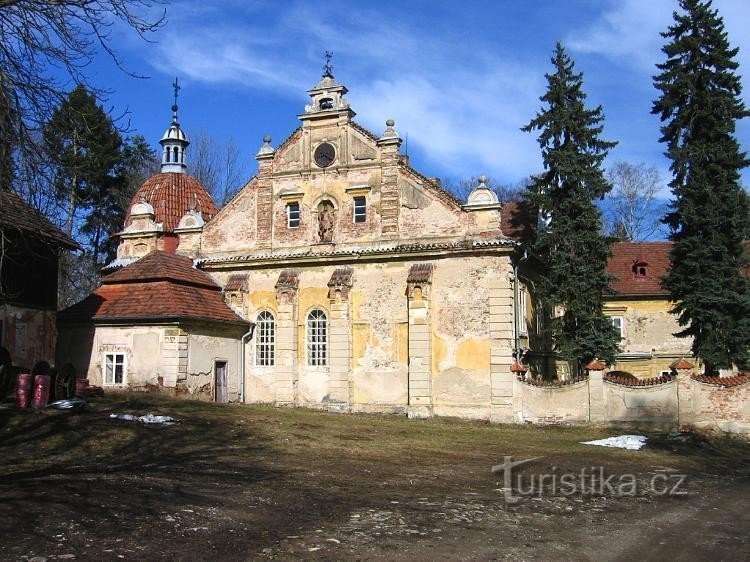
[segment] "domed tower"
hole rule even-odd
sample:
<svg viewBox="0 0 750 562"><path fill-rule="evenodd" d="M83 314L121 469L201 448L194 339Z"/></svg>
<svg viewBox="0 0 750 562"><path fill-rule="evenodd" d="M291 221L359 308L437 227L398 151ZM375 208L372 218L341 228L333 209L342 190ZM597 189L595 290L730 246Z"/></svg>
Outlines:
<svg viewBox="0 0 750 562"><path fill-rule="evenodd" d="M138 190L131 201L125 218L124 229L118 235L120 239L116 261L107 268L125 265L156 249L174 253L180 253L192 255L197 249L197 242L204 223L212 218L218 210L210 195L198 180L186 173L186 152L189 142L179 123L177 97L180 88L175 78L174 87L174 102L172 106L172 122L159 142L163 146L161 171L148 179Z"/></svg>

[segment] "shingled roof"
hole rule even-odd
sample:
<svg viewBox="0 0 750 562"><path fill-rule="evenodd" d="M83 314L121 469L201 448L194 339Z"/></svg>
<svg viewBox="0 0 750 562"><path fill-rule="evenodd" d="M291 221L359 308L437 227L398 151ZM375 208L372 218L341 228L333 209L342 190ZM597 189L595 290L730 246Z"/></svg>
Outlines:
<svg viewBox="0 0 750 562"><path fill-rule="evenodd" d="M537 210L535 206L527 200L521 201L510 201L503 203L501 210L501 232L507 237L517 241L531 245L535 241L537 225Z"/></svg>
<svg viewBox="0 0 750 562"><path fill-rule="evenodd" d="M667 274L669 267L669 254L672 244L671 242L618 242L612 246L612 256L607 264L607 272L616 278L610 284L618 295L661 296L667 296L668 292L661 286L661 278Z"/></svg>
<svg viewBox="0 0 750 562"><path fill-rule="evenodd" d="M178 225L180 220L190 208L201 212L203 218L206 222L219 211L211 197L198 180L186 174L169 172L156 174L147 180L138 190L132 199L125 218L125 227L131 224L130 209L143 198L154 208L155 222L162 223L165 232L172 232Z"/></svg>
<svg viewBox="0 0 750 562"><path fill-rule="evenodd" d="M80 249L79 245L69 236L54 225L45 217L27 204L16 193L0 188L0 227L14 229L48 241L60 247L71 249Z"/></svg>
<svg viewBox="0 0 750 562"><path fill-rule="evenodd" d="M192 259L160 251L154 251L132 264L102 279L102 285L98 290L82 301L58 313L58 321L62 323L121 321L154 321L195 320L242 325L250 324L240 317L223 301L220 288L208 274L194 268Z"/></svg>

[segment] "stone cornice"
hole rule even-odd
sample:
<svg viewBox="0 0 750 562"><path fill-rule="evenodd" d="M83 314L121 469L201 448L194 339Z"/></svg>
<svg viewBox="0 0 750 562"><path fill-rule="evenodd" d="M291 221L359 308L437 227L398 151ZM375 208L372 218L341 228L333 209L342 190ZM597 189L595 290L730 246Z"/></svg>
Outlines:
<svg viewBox="0 0 750 562"><path fill-rule="evenodd" d="M217 270L236 269L244 267L256 268L270 266L281 267L290 267L312 264L326 264L350 262L354 261L363 262L397 259L410 259L443 257L457 255L476 255L490 253L510 254L519 243L509 239L497 239L495 240L464 240L451 242L387 244L382 246L337 248L330 249L331 245L317 245L296 251L258 252L253 254L197 259L196 266L208 270Z"/></svg>

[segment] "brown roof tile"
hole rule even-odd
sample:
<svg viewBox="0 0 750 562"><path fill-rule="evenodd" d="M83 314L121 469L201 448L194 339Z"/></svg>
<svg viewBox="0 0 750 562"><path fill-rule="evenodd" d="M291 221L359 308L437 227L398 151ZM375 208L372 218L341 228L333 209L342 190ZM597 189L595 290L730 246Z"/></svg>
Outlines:
<svg viewBox="0 0 750 562"><path fill-rule="evenodd" d="M143 198L154 208L155 216L155 222L162 223L165 232L172 232L178 225L180 220L191 207L202 213L202 217L207 222L219 211L211 197L198 180L186 174L169 172L171 173L159 173L151 177L141 186L132 199L125 218L125 227L131 224L130 209Z"/></svg>
<svg viewBox="0 0 750 562"><path fill-rule="evenodd" d="M501 230L504 235L514 240L528 244L533 244L536 236L537 222L537 209L528 201L510 201L503 203L501 210Z"/></svg>
<svg viewBox="0 0 750 562"><path fill-rule="evenodd" d="M741 374L736 376L728 377L697 375L692 377L692 379L699 382L716 386L729 387L739 386L750 383L750 375Z"/></svg>
<svg viewBox="0 0 750 562"><path fill-rule="evenodd" d="M594 359L587 364L585 368L591 370L602 370L606 368L606 364L598 359Z"/></svg>
<svg viewBox="0 0 750 562"><path fill-rule="evenodd" d="M433 265L428 263L412 264L407 277L407 283L427 283L431 282L432 273L433 269Z"/></svg>
<svg viewBox="0 0 750 562"><path fill-rule="evenodd" d="M689 370L694 368L694 365L690 362L683 358L675 361L670 365L670 369L681 370Z"/></svg>
<svg viewBox="0 0 750 562"><path fill-rule="evenodd" d="M614 371L604 375L603 380L612 383L624 386L637 387L653 386L673 381L675 379L670 375L661 375L657 377L642 379L636 377L629 373L618 371Z"/></svg>
<svg viewBox="0 0 750 562"><path fill-rule="evenodd" d="M99 289L84 300L58 313L58 319L61 323L123 320L165 320L188 319L237 324L249 324L229 308L222 298L220 289L207 274L194 268L189 258L158 251L146 255L138 261L104 278Z"/></svg>
<svg viewBox="0 0 750 562"><path fill-rule="evenodd" d="M208 274L194 267L192 259L163 251L153 251L135 262L105 277L101 281L102 285L163 280L206 287L212 289L220 290L219 287Z"/></svg>
<svg viewBox="0 0 750 562"><path fill-rule="evenodd" d="M247 276L242 274L233 274L229 276L229 277L225 286L224 287L224 291L228 292L233 291L248 291L248 285Z"/></svg>
<svg viewBox="0 0 750 562"><path fill-rule="evenodd" d="M661 278L667 274L669 267L669 253L672 246L672 242L618 242L612 246L612 256L607 263L607 272L616 278L610 283L616 293L622 295L634 295L665 296L669 294L661 285ZM640 268L645 268L645 275L639 275Z"/></svg>
<svg viewBox="0 0 750 562"><path fill-rule="evenodd" d="M80 249L79 245L73 239L50 222L47 218L24 202L18 194L0 188L0 227L10 228L25 232L37 237L47 239L57 246L72 249Z"/></svg>
<svg viewBox="0 0 750 562"><path fill-rule="evenodd" d="M352 282L353 269L348 267L344 268L339 268L334 271L328 283L328 287L341 286L351 286Z"/></svg>
<svg viewBox="0 0 750 562"><path fill-rule="evenodd" d="M287 288L296 289L299 283L299 275L298 271L291 269L286 269L281 272L275 286L276 289L283 289Z"/></svg>

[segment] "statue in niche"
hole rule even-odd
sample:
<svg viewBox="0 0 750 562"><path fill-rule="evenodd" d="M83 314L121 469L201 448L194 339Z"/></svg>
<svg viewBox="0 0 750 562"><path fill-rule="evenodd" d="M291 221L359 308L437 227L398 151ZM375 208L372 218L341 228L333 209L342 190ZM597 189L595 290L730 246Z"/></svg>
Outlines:
<svg viewBox="0 0 750 562"><path fill-rule="evenodd" d="M334 214L334 209L332 203L325 201L318 206L318 233L320 242L325 243L331 243L333 238Z"/></svg>

